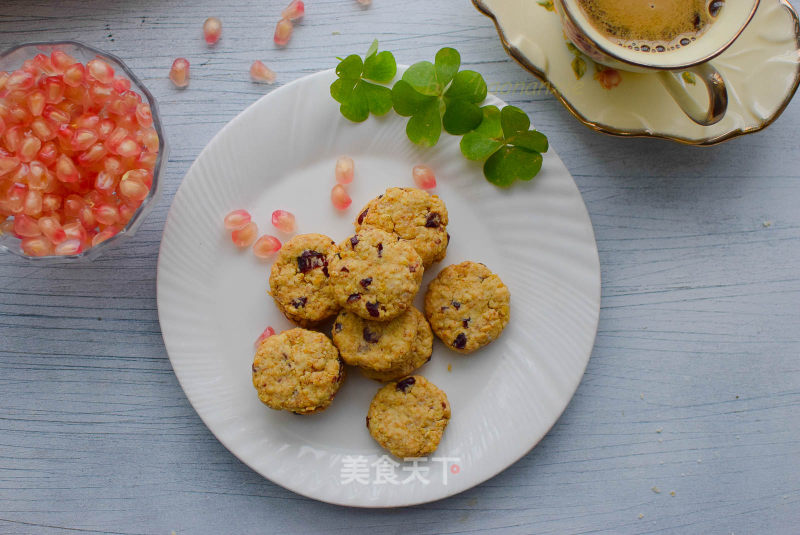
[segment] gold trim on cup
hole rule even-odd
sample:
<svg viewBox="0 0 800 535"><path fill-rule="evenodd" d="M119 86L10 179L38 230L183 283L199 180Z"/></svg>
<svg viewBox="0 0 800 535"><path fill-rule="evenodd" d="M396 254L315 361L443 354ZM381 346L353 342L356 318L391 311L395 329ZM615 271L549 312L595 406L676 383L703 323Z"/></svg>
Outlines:
<svg viewBox="0 0 800 535"><path fill-rule="evenodd" d="M716 145L735 138L760 131L772 124L784 111L796 92L800 83L800 62L798 62L793 87L787 94L784 101L774 114L757 125L742 129L727 132L715 137L704 138L699 140L650 132L643 129L639 130L625 130L591 121L577 110L558 90L548 79L546 75L536 67L517 49L509 43L497 19L492 11L483 4L483 0L472 0L473 5L478 11L492 20L495 26L502 44L508 55L521 66L542 81L567 110L571 114L582 123L594 131L618 137L627 137L654 138L668 140L691 146L709 146ZM794 20L796 49L800 52L800 18L788 0L779 0L780 4L787 9Z"/></svg>

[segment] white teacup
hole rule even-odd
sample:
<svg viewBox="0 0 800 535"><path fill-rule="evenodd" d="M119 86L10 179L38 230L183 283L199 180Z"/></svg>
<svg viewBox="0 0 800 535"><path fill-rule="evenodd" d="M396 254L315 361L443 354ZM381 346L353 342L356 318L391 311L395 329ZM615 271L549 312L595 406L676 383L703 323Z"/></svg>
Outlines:
<svg viewBox="0 0 800 535"><path fill-rule="evenodd" d="M615 69L637 72L657 72L662 83L689 118L703 126L713 125L724 117L727 106L727 92L723 78L710 61L723 52L736 40L753 17L760 0L727 0L710 26L689 45L657 50L650 47L629 47L621 45L598 30L587 17L580 6L578 0L555 0L554 4L560 16L566 36L584 53L596 62ZM679 77L682 71L692 71L707 87L709 98L708 106L703 108L689 95Z"/></svg>

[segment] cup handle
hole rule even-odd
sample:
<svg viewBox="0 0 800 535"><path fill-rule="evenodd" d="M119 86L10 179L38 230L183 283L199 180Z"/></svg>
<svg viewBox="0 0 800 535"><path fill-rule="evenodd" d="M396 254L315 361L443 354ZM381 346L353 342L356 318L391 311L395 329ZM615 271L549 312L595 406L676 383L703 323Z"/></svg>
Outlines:
<svg viewBox="0 0 800 535"><path fill-rule="evenodd" d="M682 73L670 71L660 71L658 75L661 82L676 102L687 116L701 126L708 126L718 123L724 116L727 108L728 98L725 83L719 71L711 63L708 62L686 69L693 73L703 82L707 89L709 97L709 102L706 108L699 106L694 99L690 97L683 85L677 79Z"/></svg>

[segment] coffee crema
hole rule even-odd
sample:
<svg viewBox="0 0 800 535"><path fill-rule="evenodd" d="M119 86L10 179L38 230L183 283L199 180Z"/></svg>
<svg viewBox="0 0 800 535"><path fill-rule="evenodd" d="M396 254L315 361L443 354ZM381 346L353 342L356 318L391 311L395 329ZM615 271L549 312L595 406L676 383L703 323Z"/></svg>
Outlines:
<svg viewBox="0 0 800 535"><path fill-rule="evenodd" d="M716 18L725 0L577 0L585 15L595 28L611 40L616 41L620 46L645 51L661 52L689 45L707 31Z"/></svg>

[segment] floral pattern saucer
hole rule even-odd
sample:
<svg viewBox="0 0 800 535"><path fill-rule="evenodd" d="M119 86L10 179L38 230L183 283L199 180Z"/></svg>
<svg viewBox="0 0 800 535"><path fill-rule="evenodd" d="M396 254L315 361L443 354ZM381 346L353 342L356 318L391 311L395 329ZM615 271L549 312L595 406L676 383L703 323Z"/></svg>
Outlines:
<svg viewBox="0 0 800 535"><path fill-rule="evenodd" d="M762 0L753 20L731 47L713 61L725 80L728 91L728 108L725 117L713 126L700 126L687 117L670 96L655 75L614 70L595 63L581 53L566 40L559 19L549 0L472 0L478 10L493 19L503 44L509 55L546 84L548 88L576 118L594 130L617 136L662 138L693 145L713 145L741 135L759 131L775 121L789 103L800 82L800 26L796 12L786 0ZM687 72L682 75L683 83L698 102L706 102L706 89Z"/></svg>

